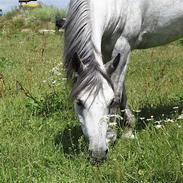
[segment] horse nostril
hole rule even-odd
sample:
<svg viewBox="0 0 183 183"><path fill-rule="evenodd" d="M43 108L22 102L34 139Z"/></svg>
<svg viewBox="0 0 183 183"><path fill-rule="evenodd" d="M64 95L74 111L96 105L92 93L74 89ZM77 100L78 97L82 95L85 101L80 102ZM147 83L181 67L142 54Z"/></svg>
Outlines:
<svg viewBox="0 0 183 183"><path fill-rule="evenodd" d="M108 154L109 150L108 149L105 151L106 155Z"/></svg>

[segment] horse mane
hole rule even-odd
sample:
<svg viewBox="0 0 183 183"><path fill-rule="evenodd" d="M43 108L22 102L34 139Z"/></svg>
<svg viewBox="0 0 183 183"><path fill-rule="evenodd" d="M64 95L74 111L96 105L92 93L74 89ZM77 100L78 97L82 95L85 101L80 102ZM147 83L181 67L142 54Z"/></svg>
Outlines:
<svg viewBox="0 0 183 183"><path fill-rule="evenodd" d="M112 86L112 83L105 72L101 70L100 65L96 62L94 52L95 49L91 39L92 35L91 21L90 16L90 10L88 0L71 0L70 2L67 19L64 27L65 31L65 46L64 51L65 55L65 61L64 65L66 70L67 77L73 80L75 71L74 54L77 53L82 63L82 64L86 66L84 72L80 73L72 92L73 97L76 98L85 87L87 91L95 88L96 92L100 89L102 84L101 77L99 73L103 75Z"/></svg>

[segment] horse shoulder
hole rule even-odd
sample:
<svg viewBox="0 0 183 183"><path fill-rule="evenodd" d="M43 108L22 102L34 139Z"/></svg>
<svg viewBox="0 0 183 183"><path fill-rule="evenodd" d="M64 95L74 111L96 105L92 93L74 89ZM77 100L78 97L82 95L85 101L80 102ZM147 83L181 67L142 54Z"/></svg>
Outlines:
<svg viewBox="0 0 183 183"><path fill-rule="evenodd" d="M126 21L125 19L125 25L121 36L127 39L132 48L133 49L139 41L139 35L140 35L142 30L143 16L144 7L141 5L140 1L136 2L131 2L131 6L130 4L127 11Z"/></svg>

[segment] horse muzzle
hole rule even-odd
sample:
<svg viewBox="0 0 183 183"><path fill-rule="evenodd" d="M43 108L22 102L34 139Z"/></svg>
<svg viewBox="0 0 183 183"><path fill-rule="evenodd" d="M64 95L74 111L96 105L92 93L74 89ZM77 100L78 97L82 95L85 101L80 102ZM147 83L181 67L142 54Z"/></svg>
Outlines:
<svg viewBox="0 0 183 183"><path fill-rule="evenodd" d="M90 163L91 162L93 164L98 164L103 163L106 159L107 161L108 150L109 152L108 148L104 150L96 150L98 151L94 150L89 150Z"/></svg>

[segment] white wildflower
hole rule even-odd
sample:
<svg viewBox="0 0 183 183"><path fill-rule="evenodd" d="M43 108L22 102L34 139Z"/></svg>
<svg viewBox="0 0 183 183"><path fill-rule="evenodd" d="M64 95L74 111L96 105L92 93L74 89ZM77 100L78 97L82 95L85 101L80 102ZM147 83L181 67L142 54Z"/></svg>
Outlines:
<svg viewBox="0 0 183 183"><path fill-rule="evenodd" d="M59 72L59 68L57 67L53 68L52 71L53 75L61 76L60 75L62 74Z"/></svg>
<svg viewBox="0 0 183 183"><path fill-rule="evenodd" d="M140 120L145 120L145 117L140 117Z"/></svg>
<svg viewBox="0 0 183 183"><path fill-rule="evenodd" d="M119 115L115 114L110 114L112 115L107 115L103 118L111 119L109 118L114 118L118 119L123 120L123 117Z"/></svg>
<svg viewBox="0 0 183 183"><path fill-rule="evenodd" d="M141 111L141 110L137 110L133 112L140 113Z"/></svg>
<svg viewBox="0 0 183 183"><path fill-rule="evenodd" d="M51 82L53 83L51 84L56 84L58 82L55 80Z"/></svg>
<svg viewBox="0 0 183 183"><path fill-rule="evenodd" d="M175 121L171 119L168 119L164 122L168 123L172 123L175 122Z"/></svg>
<svg viewBox="0 0 183 183"><path fill-rule="evenodd" d="M155 128L157 129L161 129L163 126L159 124L160 125L156 125Z"/></svg>
<svg viewBox="0 0 183 183"><path fill-rule="evenodd" d="M172 108L175 110L180 109L178 108L180 107L176 106Z"/></svg>
<svg viewBox="0 0 183 183"><path fill-rule="evenodd" d="M177 127L180 128L183 126L177 124Z"/></svg>
<svg viewBox="0 0 183 183"><path fill-rule="evenodd" d="M128 140L132 139L130 140L137 139L137 138L133 133L130 129L129 131L123 134L122 137L124 139L130 139Z"/></svg>
<svg viewBox="0 0 183 183"><path fill-rule="evenodd" d="M45 83L48 81L46 80L41 81L44 83Z"/></svg>
<svg viewBox="0 0 183 183"><path fill-rule="evenodd" d="M176 119L180 120L183 120L183 114L182 114Z"/></svg>
<svg viewBox="0 0 183 183"><path fill-rule="evenodd" d="M148 118L147 121L153 121L153 119L152 118Z"/></svg>
<svg viewBox="0 0 183 183"><path fill-rule="evenodd" d="M164 121L161 120L159 121L155 121L155 124L160 124Z"/></svg>

